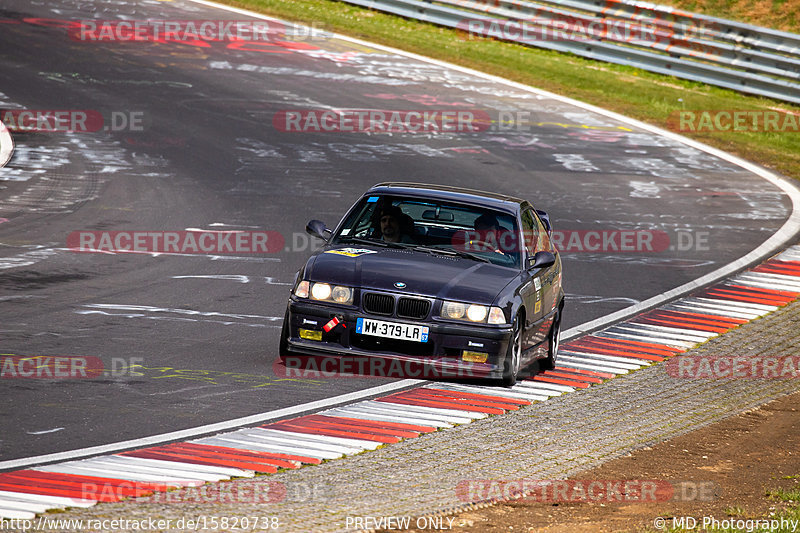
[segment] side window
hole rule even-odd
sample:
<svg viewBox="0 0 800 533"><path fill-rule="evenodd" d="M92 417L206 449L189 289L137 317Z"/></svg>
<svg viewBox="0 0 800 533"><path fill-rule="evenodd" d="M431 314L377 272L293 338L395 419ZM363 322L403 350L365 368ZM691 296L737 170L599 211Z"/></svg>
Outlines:
<svg viewBox="0 0 800 533"><path fill-rule="evenodd" d="M532 257L536 252L538 241L538 234L537 221L534 217L532 211L528 209L522 213L522 229L525 249L526 249L528 257Z"/></svg>
<svg viewBox="0 0 800 533"><path fill-rule="evenodd" d="M531 209L526 209L522 215L523 234L525 241L525 246L529 257L540 251L553 251L549 235L548 235L544 225Z"/></svg>
<svg viewBox="0 0 800 533"><path fill-rule="evenodd" d="M541 219L537 215L536 220L538 231L538 241L536 251L546 251L551 252L553 251L550 237Z"/></svg>

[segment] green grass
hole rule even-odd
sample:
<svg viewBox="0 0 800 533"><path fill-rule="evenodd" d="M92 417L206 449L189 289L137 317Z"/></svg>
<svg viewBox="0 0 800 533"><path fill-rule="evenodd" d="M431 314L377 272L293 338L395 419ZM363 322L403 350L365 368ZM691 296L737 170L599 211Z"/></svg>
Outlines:
<svg viewBox="0 0 800 533"><path fill-rule="evenodd" d="M780 489L774 489L767 491L766 495L770 498L773 499L786 502L793 502L800 503L800 488L796 487L790 490Z"/></svg>
<svg viewBox="0 0 800 533"><path fill-rule="evenodd" d="M221 0L228 4L299 22L314 23L322 29L341 33L447 61L543 89L615 111L657 126L667 128L670 114L682 110L757 110L780 109L800 114L800 107L768 99L744 95L736 92L651 73L630 67L597 62L570 55L487 39L467 39L463 33L330 0L283 1L279 0ZM800 133L782 132L727 132L686 133L690 137L740 156L800 180Z"/></svg>

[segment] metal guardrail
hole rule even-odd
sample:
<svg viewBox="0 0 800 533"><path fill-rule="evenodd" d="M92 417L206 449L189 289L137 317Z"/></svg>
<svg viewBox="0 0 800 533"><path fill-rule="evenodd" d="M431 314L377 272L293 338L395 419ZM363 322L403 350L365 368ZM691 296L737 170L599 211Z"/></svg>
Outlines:
<svg viewBox="0 0 800 533"><path fill-rule="evenodd" d="M469 35L491 37L607 62L632 66L645 70L789 102L800 103L800 35L672 9L668 7L628 0L539 0L535 2L511 0L410 0L342 0L352 4L465 31Z"/></svg>

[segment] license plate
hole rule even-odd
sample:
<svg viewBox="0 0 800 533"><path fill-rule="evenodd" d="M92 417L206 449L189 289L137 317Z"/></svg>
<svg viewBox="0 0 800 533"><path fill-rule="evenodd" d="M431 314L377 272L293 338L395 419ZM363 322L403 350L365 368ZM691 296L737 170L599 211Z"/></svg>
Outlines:
<svg viewBox="0 0 800 533"><path fill-rule="evenodd" d="M429 327L416 325L390 322L365 318L357 318L356 329L356 333L386 338L391 338L419 342L428 342Z"/></svg>

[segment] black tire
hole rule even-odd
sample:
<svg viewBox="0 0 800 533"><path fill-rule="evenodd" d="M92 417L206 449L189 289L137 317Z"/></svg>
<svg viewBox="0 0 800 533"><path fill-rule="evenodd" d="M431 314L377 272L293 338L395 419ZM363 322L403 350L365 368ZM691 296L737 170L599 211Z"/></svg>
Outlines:
<svg viewBox="0 0 800 533"><path fill-rule="evenodd" d="M512 332L504 362L503 376L500 383L504 386L513 386L516 382L520 370L522 351L522 328L520 322L520 317L518 314L514 319L512 328Z"/></svg>
<svg viewBox="0 0 800 533"><path fill-rule="evenodd" d="M288 344L289 330L289 313L287 308L284 318L281 333L279 344L279 359L283 364L289 354Z"/></svg>
<svg viewBox="0 0 800 533"><path fill-rule="evenodd" d="M548 354L547 358L541 360L539 367L542 370L552 370L555 368L560 341L561 317L561 310L559 309L556 314L555 318L548 337L549 341Z"/></svg>

